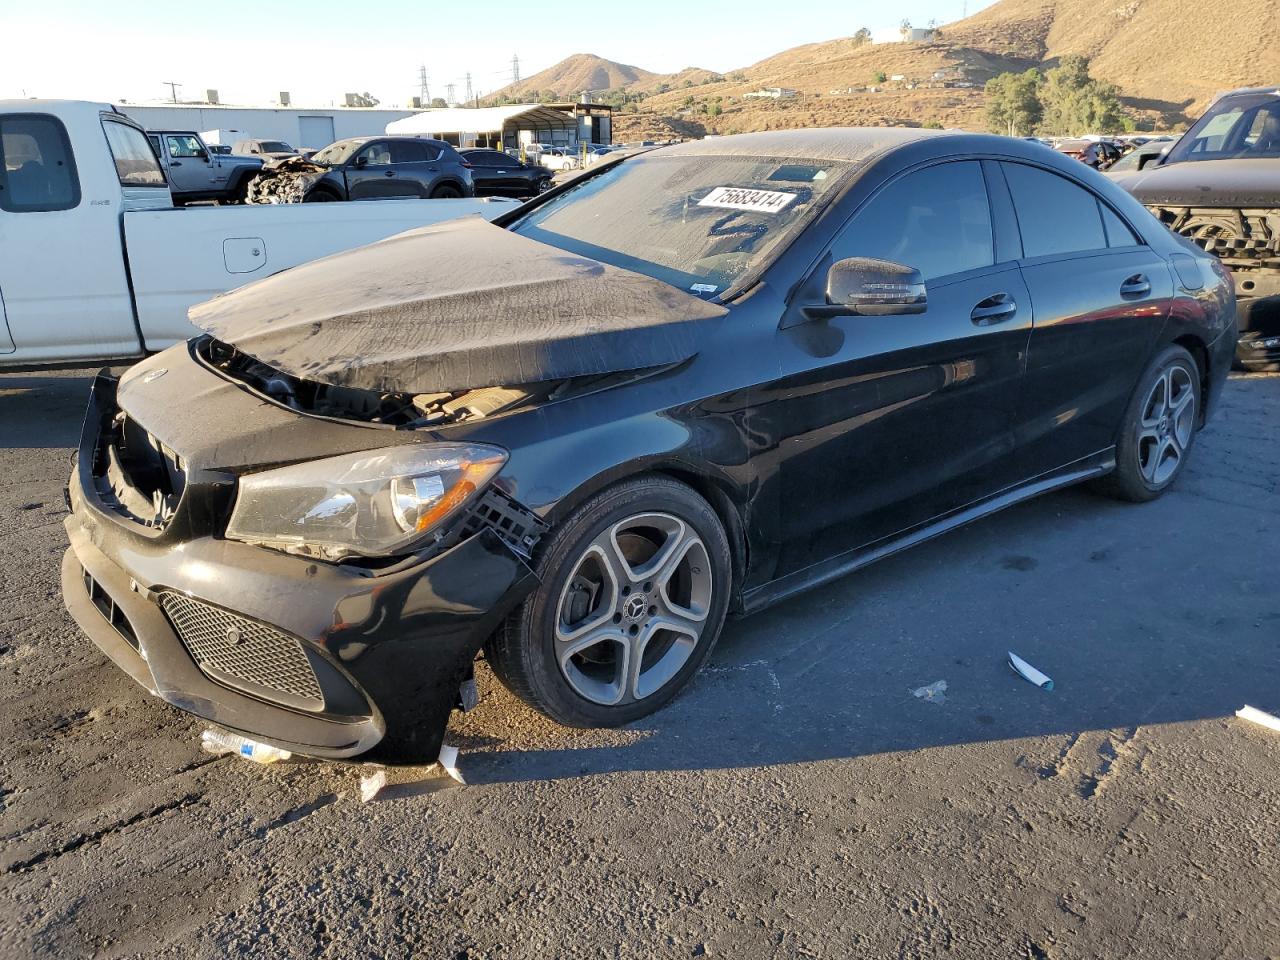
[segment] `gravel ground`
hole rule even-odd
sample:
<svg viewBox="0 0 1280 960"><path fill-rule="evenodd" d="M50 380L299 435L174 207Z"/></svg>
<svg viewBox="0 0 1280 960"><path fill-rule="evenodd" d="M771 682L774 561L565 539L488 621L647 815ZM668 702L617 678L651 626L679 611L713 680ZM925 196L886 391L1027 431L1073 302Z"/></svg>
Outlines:
<svg viewBox="0 0 1280 960"><path fill-rule="evenodd" d="M525 709L480 670L483 704L451 728L470 787L434 777L394 785L362 805L358 766L300 761L265 767L199 752L200 724L150 698L92 648L62 610L58 583L64 479L88 384L83 374L0 376L0 899L0 956L653 957L1280 957L1280 735L1230 716L1244 702L1280 713L1280 377L1234 377L1179 486L1156 504L1126 507L1074 489L1019 507L728 628L711 663L686 695L651 720L613 732L563 730ZM1010 648L1056 679L1047 693L1015 677L1003 663ZM945 699L918 699L909 691L945 679Z"/></svg>

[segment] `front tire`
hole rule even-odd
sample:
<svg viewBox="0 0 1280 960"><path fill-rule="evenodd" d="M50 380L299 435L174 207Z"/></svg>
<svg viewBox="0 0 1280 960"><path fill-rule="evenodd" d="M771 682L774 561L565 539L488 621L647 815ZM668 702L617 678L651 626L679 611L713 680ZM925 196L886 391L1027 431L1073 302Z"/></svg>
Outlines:
<svg viewBox="0 0 1280 960"><path fill-rule="evenodd" d="M463 194L459 188L450 184L444 184L434 189L430 195L430 199L453 199L462 198Z"/></svg>
<svg viewBox="0 0 1280 960"><path fill-rule="evenodd" d="M1188 350L1172 344L1155 358L1144 373L1126 411L1116 446L1117 469L1098 483L1100 491L1116 498L1132 502L1146 502L1161 496L1183 472L1196 436L1201 406L1201 372Z"/></svg>
<svg viewBox="0 0 1280 960"><path fill-rule="evenodd" d="M535 565L541 584L508 619L487 645L487 659L498 678L525 703L563 724L576 727L607 727L628 723L658 710L684 687L706 659L719 636L727 609L732 577L728 541L718 516L702 497L683 484L665 477L642 477L612 486L584 503L544 541Z"/></svg>

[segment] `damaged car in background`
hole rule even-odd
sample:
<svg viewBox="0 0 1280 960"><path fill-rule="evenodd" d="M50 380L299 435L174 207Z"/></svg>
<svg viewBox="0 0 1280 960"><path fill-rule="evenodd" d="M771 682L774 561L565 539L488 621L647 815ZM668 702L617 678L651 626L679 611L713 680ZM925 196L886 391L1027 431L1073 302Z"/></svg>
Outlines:
<svg viewBox="0 0 1280 960"><path fill-rule="evenodd" d="M63 584L66 606L91 639L138 682L170 704L253 738L306 755L435 758L451 711L474 703L473 663L479 653L517 697L565 725L617 725L637 720L667 703L706 662L728 613L749 613L1036 494L1089 479L1122 500L1152 500L1175 483L1222 386L1235 343L1234 297L1219 261L1172 236L1131 197L1082 164L1006 138L882 129L760 133L689 143L604 163L490 224L476 218L427 227L270 276L191 309L204 335L95 382L72 479Z"/></svg>
<svg viewBox="0 0 1280 960"><path fill-rule="evenodd" d="M352 138L335 142L307 158L292 156L266 163L261 173L250 182L245 201L251 203L284 203L401 198L452 199L476 196L472 165L446 141L404 136Z"/></svg>
<svg viewBox="0 0 1280 960"><path fill-rule="evenodd" d="M1236 359L1246 370L1280 372L1280 89L1268 87L1237 90L1218 97L1204 114L1165 154L1149 158L1139 171L1113 178L1148 207L1167 227L1220 259L1231 270L1239 303L1240 338Z"/></svg>

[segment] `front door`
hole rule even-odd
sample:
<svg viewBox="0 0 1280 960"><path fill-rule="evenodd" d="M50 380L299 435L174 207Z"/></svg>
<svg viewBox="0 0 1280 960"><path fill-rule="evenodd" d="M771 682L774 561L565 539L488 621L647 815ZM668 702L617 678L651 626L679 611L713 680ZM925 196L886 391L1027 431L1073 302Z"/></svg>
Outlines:
<svg viewBox="0 0 1280 960"><path fill-rule="evenodd" d="M982 165L974 160L935 164L904 174L880 190L838 234L815 273L796 295L800 302L820 302L829 264L850 257L875 257L920 269L927 285L928 309L921 315L851 316L798 322L795 299L775 343L783 374L760 397L756 422L777 459L779 564L775 574L780 577L926 522L993 493L1018 480L1013 444L1014 413L1031 319L1028 294L1016 263L999 262Z"/></svg>
<svg viewBox="0 0 1280 960"><path fill-rule="evenodd" d="M1034 327L1029 343L1023 393L1019 406L1018 437L1026 474L1042 473L1110 448L1129 398L1167 316L1174 292L1172 276L1164 260L1143 243L1106 202L1076 181L1046 169L1022 163L1002 162L1000 166L1016 211L1023 248L1021 266L1034 309Z"/></svg>
<svg viewBox="0 0 1280 960"><path fill-rule="evenodd" d="M196 137L185 134L166 134L164 138L169 160L169 171L172 191L181 194L205 194L222 190L226 187L227 177L220 164L213 159Z"/></svg>
<svg viewBox="0 0 1280 960"><path fill-rule="evenodd" d="M397 176L391 162L390 144L384 141L375 141L360 149L345 168L348 196L352 200L381 198L394 195L395 186L392 182Z"/></svg>

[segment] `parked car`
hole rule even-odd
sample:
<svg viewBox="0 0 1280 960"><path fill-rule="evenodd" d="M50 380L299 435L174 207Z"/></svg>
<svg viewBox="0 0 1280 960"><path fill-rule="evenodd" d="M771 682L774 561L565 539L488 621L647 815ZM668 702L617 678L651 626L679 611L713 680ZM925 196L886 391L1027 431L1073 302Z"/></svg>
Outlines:
<svg viewBox="0 0 1280 960"><path fill-rule="evenodd" d="M1162 156L1171 147L1171 142L1149 140L1142 144L1138 144L1107 168L1106 173L1110 178L1120 174L1136 172L1152 161Z"/></svg>
<svg viewBox="0 0 1280 960"><path fill-rule="evenodd" d="M212 144L206 144L207 149L212 153L220 155L229 155L232 153L230 145Z"/></svg>
<svg viewBox="0 0 1280 960"><path fill-rule="evenodd" d="M1168 228L1220 259L1231 270L1237 295L1240 335L1236 362L1247 370L1280 372L1280 94L1275 86L1235 90L1217 98L1195 124L1160 156L1149 158L1138 171L1116 177L1116 182L1147 206Z"/></svg>
<svg viewBox="0 0 1280 960"><path fill-rule="evenodd" d="M586 151L584 162L584 166L591 166L605 158L620 151L625 148L615 145L600 145L591 147Z"/></svg>
<svg viewBox="0 0 1280 960"><path fill-rule="evenodd" d="M1112 143L1100 140L1078 139L1070 139L1059 142L1054 149L1058 152L1071 157L1095 169L1105 169L1121 157L1121 151Z"/></svg>
<svg viewBox="0 0 1280 960"><path fill-rule="evenodd" d="M211 200L232 203L242 203L248 183L262 168L261 159L222 155L212 152L194 131L161 130L148 132L147 136L155 153L166 173L171 193L176 204Z"/></svg>
<svg viewBox="0 0 1280 960"><path fill-rule="evenodd" d="M409 197L439 199L470 197L476 195L472 166L449 144L440 140L405 136L401 137L353 138L337 141L314 154L309 161L326 170L304 197L307 202L322 201L378 199L392 197Z"/></svg>
<svg viewBox="0 0 1280 960"><path fill-rule="evenodd" d="M578 153L574 148L556 147L539 154L538 163L550 170L559 171L579 169L580 164Z"/></svg>
<svg viewBox="0 0 1280 960"><path fill-rule="evenodd" d="M430 204L396 201L338 209L279 206L176 208L166 173L142 128L106 103L22 99L0 103L0 369L135 359L197 334L187 317L189 306L267 274L448 218L478 214L491 218L516 204L500 200L456 200Z"/></svg>
<svg viewBox="0 0 1280 960"><path fill-rule="evenodd" d="M729 136L657 150L586 170L572 187L540 196L491 224L474 217L437 225L279 273L191 310L206 335L95 383L72 484L63 588L69 612L110 658L173 705L271 744L308 754L433 756L482 646L497 677L524 701L566 725L615 725L637 720L671 700L709 656L728 612L752 612L1030 497L1089 479L1120 500L1149 501L1165 493L1184 471L1201 423L1216 409L1234 347L1233 292L1219 261L1172 236L1130 196L1083 165L1010 138L901 129L819 129Z"/></svg>
<svg viewBox="0 0 1280 960"><path fill-rule="evenodd" d="M299 155L297 151L286 142L279 140L253 139L245 139L234 142L232 149L232 154L262 157L268 159L281 159L292 156Z"/></svg>
<svg viewBox="0 0 1280 960"><path fill-rule="evenodd" d="M461 158L471 164L476 196L504 196L523 197L534 196L550 188L553 184L553 171L539 164L523 162L501 151L477 148L460 151Z"/></svg>

